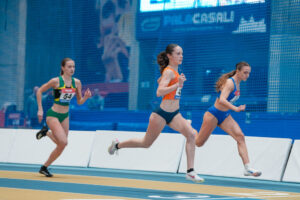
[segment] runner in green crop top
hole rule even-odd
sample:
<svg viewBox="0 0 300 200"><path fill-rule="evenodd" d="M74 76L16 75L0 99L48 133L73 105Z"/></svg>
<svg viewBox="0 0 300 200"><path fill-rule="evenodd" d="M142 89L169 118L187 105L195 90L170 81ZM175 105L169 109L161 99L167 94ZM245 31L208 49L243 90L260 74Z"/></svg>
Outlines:
<svg viewBox="0 0 300 200"><path fill-rule="evenodd" d="M84 103L90 96L91 98L91 93L89 89L86 90L83 97L82 97L81 93L82 87L80 80L72 77L75 71L75 62L69 58L64 58L61 63L61 76L53 78L51 80L40 87L36 94L38 105L38 113L37 113L40 123L43 118L43 111L41 97L43 92L47 91L48 89L53 88L54 102L53 106L47 111L46 122L51 131L48 131L48 127L43 127L36 135L37 139L41 139L42 137L47 136L56 144L56 147L51 154L48 159L41 168L39 172L47 177L52 177L53 175L48 171L47 167L56 160L63 151L67 144L67 141L69 129L69 105L72 98L76 95L77 99L77 103L80 105Z"/></svg>

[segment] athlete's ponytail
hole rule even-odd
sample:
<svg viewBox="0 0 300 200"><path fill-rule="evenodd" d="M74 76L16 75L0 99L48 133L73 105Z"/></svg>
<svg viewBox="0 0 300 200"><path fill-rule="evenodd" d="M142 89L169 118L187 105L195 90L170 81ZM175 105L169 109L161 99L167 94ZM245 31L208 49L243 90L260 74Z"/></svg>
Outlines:
<svg viewBox="0 0 300 200"><path fill-rule="evenodd" d="M64 67L67 62L70 61L74 61L70 58L64 58L61 62L61 68L60 75L63 75L64 71L63 73L62 67Z"/></svg>
<svg viewBox="0 0 300 200"><path fill-rule="evenodd" d="M236 72L241 70L243 66L251 66L246 62L242 62L244 61L237 63L236 65L236 69L228 73L223 74L218 80L216 83L216 89L218 93L222 88L226 82L228 78L229 78L233 77L236 73Z"/></svg>
<svg viewBox="0 0 300 200"><path fill-rule="evenodd" d="M164 70L169 64L169 59L167 55L168 54L173 54L171 53L175 50L173 49L179 45L175 44L169 44L166 48L166 50L158 54L157 58L157 62L160 66L160 73L162 74Z"/></svg>
<svg viewBox="0 0 300 200"><path fill-rule="evenodd" d="M160 66L160 73L162 74L164 69L168 66L169 62L169 60L165 51L161 52L160 54L158 54L157 58L157 62Z"/></svg>

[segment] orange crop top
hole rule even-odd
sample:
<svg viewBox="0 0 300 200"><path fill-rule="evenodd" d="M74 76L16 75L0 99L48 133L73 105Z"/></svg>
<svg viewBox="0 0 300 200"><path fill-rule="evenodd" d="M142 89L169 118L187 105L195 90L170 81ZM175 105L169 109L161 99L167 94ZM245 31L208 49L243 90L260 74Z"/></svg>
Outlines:
<svg viewBox="0 0 300 200"><path fill-rule="evenodd" d="M181 88L178 88L168 94L166 94L163 98L163 100L169 100L180 99L181 93ZM172 68L170 67L166 67L163 72L167 69L168 69L172 70L175 75L175 78L171 80L169 84L168 83L168 87L177 83L178 81L179 75L180 77L179 73Z"/></svg>

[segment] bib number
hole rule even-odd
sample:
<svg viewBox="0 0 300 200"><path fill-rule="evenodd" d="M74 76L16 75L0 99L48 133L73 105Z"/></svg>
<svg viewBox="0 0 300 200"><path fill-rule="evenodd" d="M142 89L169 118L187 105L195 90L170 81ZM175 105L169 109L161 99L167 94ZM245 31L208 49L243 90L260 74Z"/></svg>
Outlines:
<svg viewBox="0 0 300 200"><path fill-rule="evenodd" d="M61 91L60 100L58 100L62 103L65 103L70 102L73 97L74 97L75 93L75 89L73 88L63 88Z"/></svg>
<svg viewBox="0 0 300 200"><path fill-rule="evenodd" d="M181 97L181 92L182 88L180 87L178 87L175 94L175 99L180 99Z"/></svg>

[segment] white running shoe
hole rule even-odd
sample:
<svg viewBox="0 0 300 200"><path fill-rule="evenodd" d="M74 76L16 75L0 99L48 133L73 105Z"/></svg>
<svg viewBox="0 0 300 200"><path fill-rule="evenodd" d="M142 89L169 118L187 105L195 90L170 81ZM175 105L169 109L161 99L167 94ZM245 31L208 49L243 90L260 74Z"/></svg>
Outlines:
<svg viewBox="0 0 300 200"><path fill-rule="evenodd" d="M198 176L196 172L194 171L190 171L192 172L186 173L186 179L189 180L190 180L196 183L200 183L204 182L204 179Z"/></svg>
<svg viewBox="0 0 300 200"><path fill-rule="evenodd" d="M249 169L245 169L244 172L244 176L251 176L258 177L263 173L260 171L256 170L252 168L247 168Z"/></svg>
<svg viewBox="0 0 300 200"><path fill-rule="evenodd" d="M111 156L112 155L116 152L116 155L118 150L116 147L116 144L119 143L118 139L114 139L111 144L108 148L108 152Z"/></svg>

